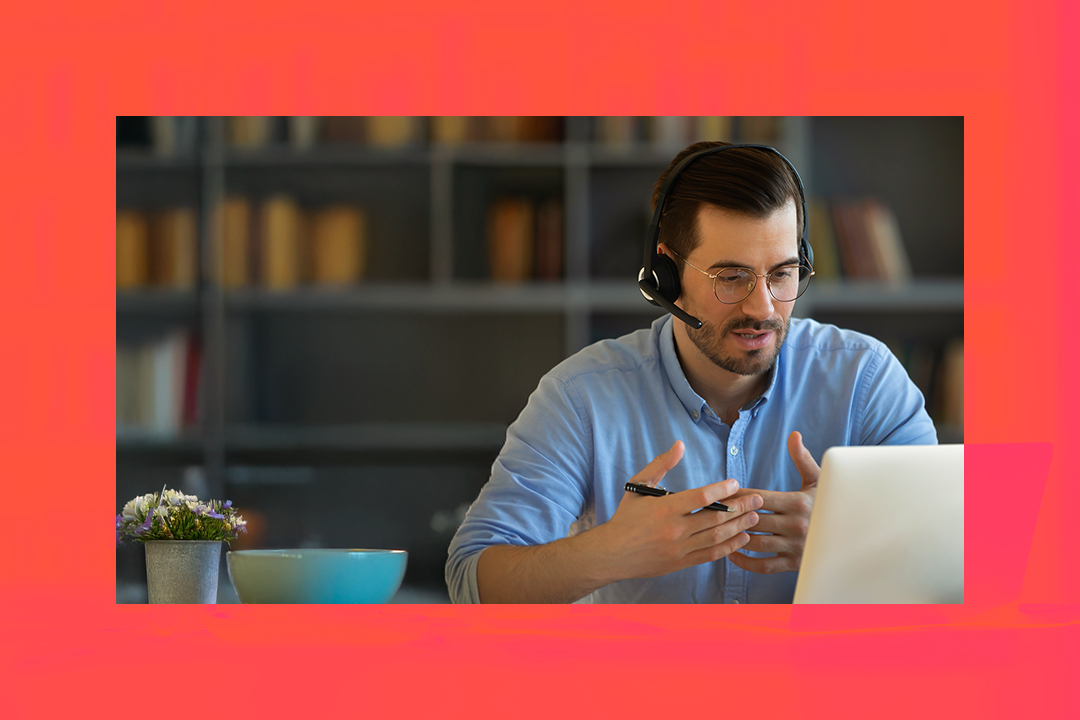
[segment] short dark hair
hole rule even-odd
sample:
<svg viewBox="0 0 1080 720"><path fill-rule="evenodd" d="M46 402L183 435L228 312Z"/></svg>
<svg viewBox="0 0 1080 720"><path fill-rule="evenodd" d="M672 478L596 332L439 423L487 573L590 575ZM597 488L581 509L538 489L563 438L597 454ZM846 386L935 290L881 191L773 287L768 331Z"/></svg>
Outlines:
<svg viewBox="0 0 1080 720"><path fill-rule="evenodd" d="M700 244L697 219L702 204L707 204L763 220L785 206L790 198L795 203L797 219L796 243L801 235L805 221L798 182L788 165L776 153L756 148L736 148L704 156L694 161L683 170L668 193L661 221L660 241L685 258ZM653 189L652 204L655 211L660 189L668 175L687 156L703 150L732 144L724 142L702 141L690 145L678 154L660 176Z"/></svg>

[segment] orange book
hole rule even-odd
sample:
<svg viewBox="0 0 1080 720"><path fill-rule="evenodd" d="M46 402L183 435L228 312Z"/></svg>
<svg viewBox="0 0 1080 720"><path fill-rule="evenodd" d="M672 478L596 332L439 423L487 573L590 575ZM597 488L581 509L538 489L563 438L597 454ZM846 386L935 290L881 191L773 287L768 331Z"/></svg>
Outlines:
<svg viewBox="0 0 1080 720"><path fill-rule="evenodd" d="M160 287L178 290L194 290L197 284L198 274L198 224L196 212L193 208L176 207L156 213L153 218L151 238L151 262L154 284Z"/></svg>
<svg viewBox="0 0 1080 720"><path fill-rule="evenodd" d="M489 210L488 231L488 246L492 280L514 283L524 281L531 276L534 253L535 217L533 206L527 199L504 199L493 204Z"/></svg>
<svg viewBox="0 0 1080 720"><path fill-rule="evenodd" d="M220 250L218 254L218 278L223 288L229 289L246 287L249 283L251 262L249 250L251 230L251 219L250 202L245 198L234 197L225 199L218 207L218 216L215 227L220 235Z"/></svg>
<svg viewBox="0 0 1080 720"><path fill-rule="evenodd" d="M474 140L474 119L466 116L437 116L431 118L431 137L434 144L457 145Z"/></svg>
<svg viewBox="0 0 1080 720"><path fill-rule="evenodd" d="M375 147L394 148L403 147L416 142L419 136L419 118L408 116L372 116L367 118L367 142Z"/></svg>
<svg viewBox="0 0 1080 720"><path fill-rule="evenodd" d="M285 290L293 288L299 284L303 277L302 256L301 252L304 239L304 217L297 203L290 197L281 195L270 198L263 204L261 215L261 278L263 287L273 290Z"/></svg>
<svg viewBox="0 0 1080 720"><path fill-rule="evenodd" d="M347 285L357 283L365 273L367 240L366 215L360 208L347 206L330 206L314 212L311 218L312 279L316 285Z"/></svg>
<svg viewBox="0 0 1080 720"><path fill-rule="evenodd" d="M117 264L116 275L117 289L132 289L144 287L149 283L150 272L149 249L149 223L144 213L133 210L118 210L116 224L117 246Z"/></svg>
<svg viewBox="0 0 1080 720"><path fill-rule="evenodd" d="M537 213L535 276L539 280L558 280L562 275L563 229L563 209L561 201L557 199L551 199L542 204Z"/></svg>

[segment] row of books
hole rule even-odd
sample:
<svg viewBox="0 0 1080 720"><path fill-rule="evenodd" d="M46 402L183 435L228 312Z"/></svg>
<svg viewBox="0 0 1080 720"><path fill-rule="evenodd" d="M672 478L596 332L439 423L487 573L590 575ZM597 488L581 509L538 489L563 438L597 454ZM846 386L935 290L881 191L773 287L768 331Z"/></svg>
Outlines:
<svg viewBox="0 0 1080 720"><path fill-rule="evenodd" d="M810 241L814 251L814 267L817 280L845 279L882 281L901 283L909 281L912 276L911 266L896 215L886 204L875 198L856 200L838 200L828 203L818 198L812 198L808 204Z"/></svg>
<svg viewBox="0 0 1080 720"><path fill-rule="evenodd" d="M595 118L593 133L594 141L608 148L631 148L641 146L650 146L667 151L677 151L696 141L733 141L772 144L777 143L783 136L782 117L688 116L659 116L643 117L609 116Z"/></svg>
<svg viewBox="0 0 1080 720"><path fill-rule="evenodd" d="M198 280L198 247L199 233L197 212L193 208L176 207L161 210L149 211L118 209L116 217L116 280L118 289L130 289L156 287L180 290L194 290Z"/></svg>
<svg viewBox="0 0 1080 720"><path fill-rule="evenodd" d="M499 199L489 206L487 216L487 243L490 277L497 282L516 283L531 280L558 280L562 275L563 253L563 207L561 201L552 198L539 201L521 197Z"/></svg>
<svg viewBox="0 0 1080 720"><path fill-rule="evenodd" d="M145 434L174 437L179 435L183 429L197 424L199 416L199 384L201 361L201 347L196 337L188 331L176 331L155 341L138 344L117 344L116 373L116 413L118 434Z"/></svg>
<svg viewBox="0 0 1080 720"><path fill-rule="evenodd" d="M893 352L904 366L915 385L922 390L928 412L939 426L962 430L964 422L964 338L955 338L944 345L931 345L924 343L907 343L890 346Z"/></svg>
<svg viewBox="0 0 1080 720"><path fill-rule="evenodd" d="M229 197L219 206L216 225L222 232L220 262L217 271L222 287L230 289L254 286L272 290L288 290L304 284L323 286L346 286L359 282L366 274L369 237L367 214L363 208L351 205L333 205L315 208L305 208L289 195L276 195L261 201L243 197Z"/></svg>
<svg viewBox="0 0 1080 720"><path fill-rule="evenodd" d="M288 289L304 284L336 286L357 283L365 274L368 240L366 212L360 207L341 205L304 209L290 196L280 195L258 202L242 197L227 198L218 208L214 226L221 231L221 254L215 268L223 288L257 286L272 289ZM194 209L178 208L160 211L117 210L117 290L156 288L194 290L198 281L198 220Z"/></svg>
<svg viewBox="0 0 1080 720"><path fill-rule="evenodd" d="M562 142L566 137L566 118L558 116L236 116L224 118L225 142L231 147L257 149L274 144L306 149L321 144L351 143L383 148L403 148L425 144L454 145L469 143L541 143ZM649 145L664 149L679 149L698 140L730 140L737 135L741 142L776 143L783 135L780 117L666 116L655 117L614 116L594 118L592 135L595 142L611 148L624 148ZM198 136L197 117L157 116L153 117L117 117L118 146L150 146L160 156L189 155L194 153Z"/></svg>

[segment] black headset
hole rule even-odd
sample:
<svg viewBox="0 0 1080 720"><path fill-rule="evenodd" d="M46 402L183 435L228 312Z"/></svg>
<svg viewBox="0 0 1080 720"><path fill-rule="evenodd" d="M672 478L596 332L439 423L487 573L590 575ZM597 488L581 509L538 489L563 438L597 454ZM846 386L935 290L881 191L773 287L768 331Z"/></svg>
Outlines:
<svg viewBox="0 0 1080 720"><path fill-rule="evenodd" d="M638 275L638 285L642 294L651 304L662 307L687 324L697 329L702 327L702 322L674 304L681 292L678 267L674 260L658 252L660 225L666 199L676 179L690 163L701 157L736 148L755 148L775 154L789 167L798 185L802 207L803 228L799 242L799 252L806 264L812 266L813 252L808 240L808 221L805 191L800 177L794 165L783 155L773 147L757 144L731 144L706 149L690 155L682 160L667 176L659 191L655 211L649 226L646 240L643 266Z"/></svg>

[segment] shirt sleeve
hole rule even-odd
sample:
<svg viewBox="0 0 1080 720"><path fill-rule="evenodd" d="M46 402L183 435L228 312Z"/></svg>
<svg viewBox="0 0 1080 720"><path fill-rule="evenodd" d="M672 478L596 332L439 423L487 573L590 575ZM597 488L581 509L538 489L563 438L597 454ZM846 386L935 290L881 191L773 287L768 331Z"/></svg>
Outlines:
<svg viewBox="0 0 1080 720"><path fill-rule="evenodd" d="M492 468L491 477L471 507L450 545L446 570L447 585L453 602L479 602L476 580L476 567L480 552L494 545L531 546L545 544L567 536L570 526L584 514L591 500L590 479L593 452L591 427L580 408L572 383L550 374L543 378L519 417L508 429L506 442Z"/></svg>
<svg viewBox="0 0 1080 720"><path fill-rule="evenodd" d="M936 429L925 408L924 397L899 361L885 345L878 343L874 361L863 376L859 389L861 413L859 444L867 445L884 444L936 445L938 441Z"/></svg>

